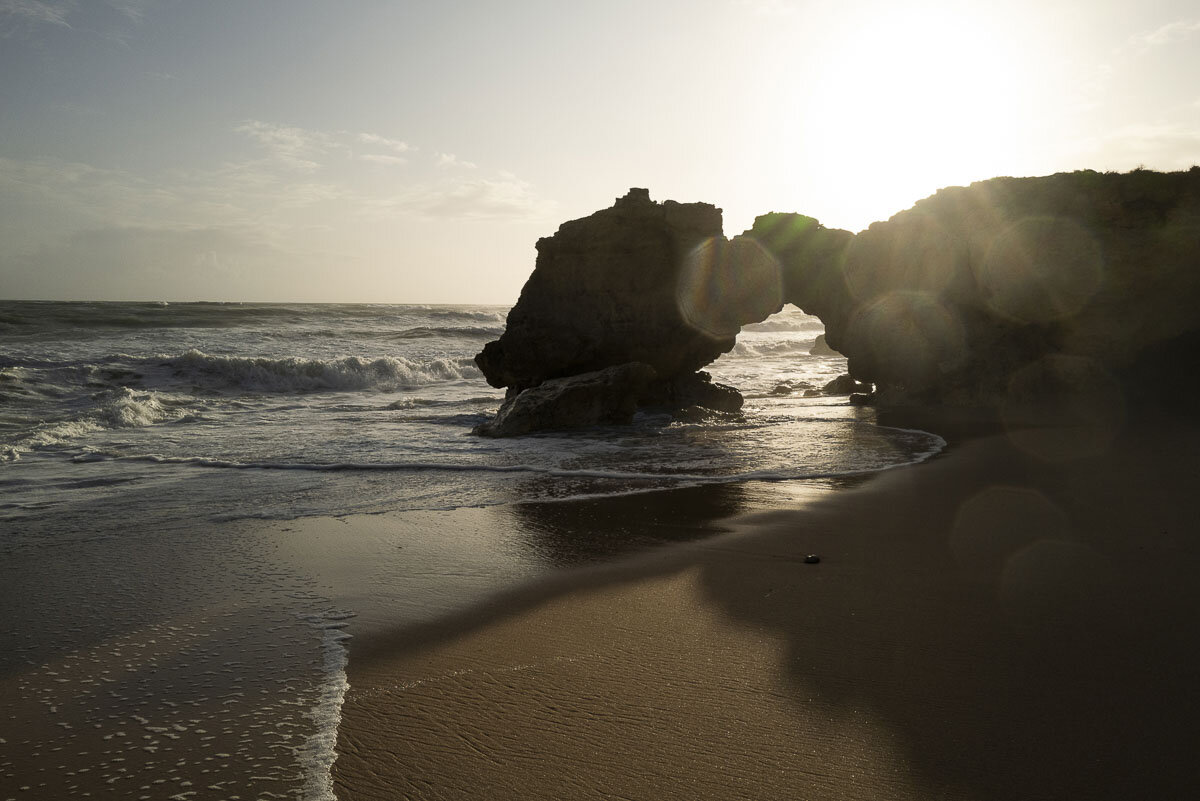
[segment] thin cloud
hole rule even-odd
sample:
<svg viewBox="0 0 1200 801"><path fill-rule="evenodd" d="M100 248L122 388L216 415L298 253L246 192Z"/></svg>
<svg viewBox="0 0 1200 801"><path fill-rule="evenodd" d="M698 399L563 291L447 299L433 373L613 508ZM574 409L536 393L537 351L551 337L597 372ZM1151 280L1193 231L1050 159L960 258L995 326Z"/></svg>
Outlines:
<svg viewBox="0 0 1200 801"><path fill-rule="evenodd" d="M460 159L452 153L438 153L436 163L437 167L458 167L470 169L475 169L478 165L473 162Z"/></svg>
<svg viewBox="0 0 1200 801"><path fill-rule="evenodd" d="M313 171L320 166L315 159L332 148L334 143L328 135L320 132L254 120L250 120L236 127L236 131L247 135L266 148L273 158L286 166L303 171Z"/></svg>
<svg viewBox="0 0 1200 801"><path fill-rule="evenodd" d="M1136 37L1136 41L1146 47L1157 47L1185 40L1200 32L1200 19L1190 19L1168 23L1149 33Z"/></svg>
<svg viewBox="0 0 1200 801"><path fill-rule="evenodd" d="M74 3L53 3L40 0L0 0L0 21L7 23L4 27L7 35L9 26L30 26L49 25L71 28L67 18L74 8Z"/></svg>
<svg viewBox="0 0 1200 801"><path fill-rule="evenodd" d="M415 188L404 195L385 201L385 207L432 218L475 220L542 220L553 211L553 204L540 197L529 183L512 177L502 176L494 179L461 180Z"/></svg>
<svg viewBox="0 0 1200 801"><path fill-rule="evenodd" d="M106 0L102 3L92 3L83 7L78 0L0 0L0 36L11 38L15 36L34 37L38 31L56 28L75 29L76 16L85 16L98 8L115 12L117 19L98 19L93 15L79 26L79 32L96 35L123 43L131 36L130 27L140 25L151 9L162 0Z"/></svg>
<svg viewBox="0 0 1200 801"><path fill-rule="evenodd" d="M384 147L398 153L406 153L416 149L404 141L386 137L373 133L361 133L357 136L359 141L365 143Z"/></svg>
<svg viewBox="0 0 1200 801"><path fill-rule="evenodd" d="M130 21L136 23L141 23L146 15L149 8L156 4L157 0L107 0L107 4L114 10L126 17Z"/></svg>

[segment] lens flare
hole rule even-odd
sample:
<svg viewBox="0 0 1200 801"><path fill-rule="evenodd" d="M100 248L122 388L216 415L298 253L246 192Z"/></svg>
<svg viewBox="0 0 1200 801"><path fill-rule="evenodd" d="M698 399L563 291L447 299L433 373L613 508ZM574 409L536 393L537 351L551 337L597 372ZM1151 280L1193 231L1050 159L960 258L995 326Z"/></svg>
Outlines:
<svg viewBox="0 0 1200 801"><path fill-rule="evenodd" d="M1044 323L1068 318L1082 309L1101 286L1104 279L1104 262L1101 247L1081 225L1069 219L1054 217L1030 217L1014 223L998 237L977 269L976 278L994 312L1009 319L1024 323Z"/></svg>
<svg viewBox="0 0 1200 801"><path fill-rule="evenodd" d="M855 353L854 361L861 361L862 374L869 374L884 382L897 381L904 384L907 389L917 391L934 385L940 376L962 365L967 355L965 330L957 317L928 292L890 292L859 309L850 323L847 352ZM852 363L852 374L859 372Z"/></svg>
<svg viewBox="0 0 1200 801"><path fill-rule="evenodd" d="M959 507L949 541L952 552L960 565L974 569L995 570L1002 567L1006 559L1040 537L1067 538L1071 532L1069 522L1064 512L1038 490L1013 486L993 485L971 497Z"/></svg>
<svg viewBox="0 0 1200 801"><path fill-rule="evenodd" d="M858 301L866 301L884 291L904 289L939 294L947 290L955 280L966 276L967 250L965 243L948 233L939 221L927 214L910 212L890 221L887 227L862 232L852 241L844 271L847 288Z"/></svg>
<svg viewBox="0 0 1200 801"><path fill-rule="evenodd" d="M1124 423L1126 406L1122 390L1116 379L1095 360L1062 354L1051 354L1013 373L1001 410L1010 441L1026 452L1050 462L1060 462L1104 454Z"/></svg>
<svg viewBox="0 0 1200 801"><path fill-rule="evenodd" d="M735 336L743 325L763 320L783 307L783 286L779 262L760 244L751 238L736 238L730 241L719 238L708 238L687 254L677 285L676 300L681 317L694 328L716 338Z"/></svg>

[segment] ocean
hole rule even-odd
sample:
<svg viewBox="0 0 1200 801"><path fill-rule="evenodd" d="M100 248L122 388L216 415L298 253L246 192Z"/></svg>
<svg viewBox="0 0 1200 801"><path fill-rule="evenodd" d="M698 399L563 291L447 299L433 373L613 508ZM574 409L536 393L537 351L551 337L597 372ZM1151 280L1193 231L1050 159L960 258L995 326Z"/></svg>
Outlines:
<svg viewBox="0 0 1200 801"><path fill-rule="evenodd" d="M437 521L547 503L702 486L820 482L923 461L945 446L934 434L875 426L872 410L833 397L805 395L846 371L844 358L809 354L823 325L793 307L743 330L733 351L708 368L715 380L738 387L747 399L741 416L680 423L663 414L639 414L632 424L491 440L470 433L496 411L504 392L487 386L471 357L503 332L506 306L337 304L20 302L0 303L0 606L5 624L0 666L0 799L29 787L45 797L196 798L332 798L329 771L345 678L346 640L360 623L352 592L334 591L332 580L297 567L290 555L308 546L306 520L372 515L390 524L371 540L349 538L313 558L341 571L338 587L383 584L399 626L426 620L558 565L518 538L502 541L439 525Z"/></svg>

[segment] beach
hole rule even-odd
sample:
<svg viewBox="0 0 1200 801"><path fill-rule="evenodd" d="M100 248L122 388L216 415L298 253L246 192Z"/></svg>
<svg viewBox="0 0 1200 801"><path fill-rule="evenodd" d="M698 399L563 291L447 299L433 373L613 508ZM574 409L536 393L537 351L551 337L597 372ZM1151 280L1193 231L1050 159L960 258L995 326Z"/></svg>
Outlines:
<svg viewBox="0 0 1200 801"><path fill-rule="evenodd" d="M470 358L499 329L503 308L370 305L10 303L4 342L0 535L0 798L242 799L475 798L1189 798L1197 665L1196 425L1139 411L1088 417L1080 428L999 428L997 420L872 409L813 389L845 370L845 358L812 354L820 323L792 308L746 332L712 370L747 396L741 416L685 420L642 412L630 423L495 441L470 434L500 403Z"/></svg>
<svg viewBox="0 0 1200 801"><path fill-rule="evenodd" d="M355 639L333 773L338 799L455 798L792 798L837 799L1185 798L1193 796L1200 634L1195 456L1200 433L1189 423L1143 421L1097 443L1088 431L1026 431L960 441L929 463L885 472L859 487L815 493L782 508L724 521L725 533L547 577L430 624ZM605 518L602 507L559 519L563 537L584 539ZM671 505L672 493L658 493L650 503Z"/></svg>

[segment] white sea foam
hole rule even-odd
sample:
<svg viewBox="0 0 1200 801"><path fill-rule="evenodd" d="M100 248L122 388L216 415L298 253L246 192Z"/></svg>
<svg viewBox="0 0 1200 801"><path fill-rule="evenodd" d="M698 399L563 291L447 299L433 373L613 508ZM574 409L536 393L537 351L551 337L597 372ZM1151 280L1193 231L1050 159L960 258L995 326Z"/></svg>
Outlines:
<svg viewBox="0 0 1200 801"><path fill-rule="evenodd" d="M384 357L368 360L353 356L332 360L294 358L263 358L211 355L192 349L180 357L168 358L167 364L193 380L216 386L263 392L313 391L318 390L356 391L367 390L388 391L477 377L480 372L468 358L439 358L421 362L402 357Z"/></svg>
<svg viewBox="0 0 1200 801"><path fill-rule="evenodd" d="M183 465L217 469L333 472L427 472L431 471L504 474L521 473L564 478L581 478L628 481L664 481L698 483L753 481L784 481L860 475L894 467L922 462L944 449L946 443L941 437L918 430L891 428L890 430L927 439L927 447L908 458L884 465L873 465L869 468L842 470L806 470L801 467L755 470L732 473L701 473L637 471L609 469L574 469L532 464L499 464L409 461L401 462L353 462L315 463L268 461L237 461L195 456L168 456L155 454L121 455L90 452L74 457L77 462L105 461L140 462L168 465Z"/></svg>
<svg viewBox="0 0 1200 801"><path fill-rule="evenodd" d="M757 323L753 323L743 326L742 330L749 332L781 332L804 331L818 333L824 331L824 326L818 318L801 315L794 313L790 315L786 314L778 315Z"/></svg>
<svg viewBox="0 0 1200 801"><path fill-rule="evenodd" d="M155 392L141 392L122 387L97 394L93 398L94 406L67 419L38 424L27 435L5 445L0 452L0 461L15 461L24 453L28 453L36 449L61 445L79 440L95 432L107 429L130 428L150 426L166 421L180 418L184 413L181 409L172 407Z"/></svg>
<svg viewBox="0 0 1200 801"><path fill-rule="evenodd" d="M766 356L808 355L816 341L810 338L803 340L790 340L771 342L752 343L743 341L738 341L729 355L735 358L756 358Z"/></svg>
<svg viewBox="0 0 1200 801"><path fill-rule="evenodd" d="M303 801L337 801L333 789L331 769L337 757L336 748L337 734L345 695L349 688L347 672L348 656L344 643L352 636L343 630L347 622L355 613L336 610L330 610L318 615L302 615L302 619L321 631L323 680L315 703L307 714L317 730L295 751L303 772L304 780Z"/></svg>

